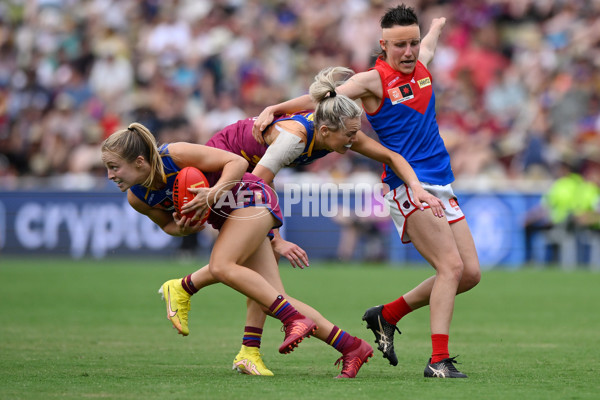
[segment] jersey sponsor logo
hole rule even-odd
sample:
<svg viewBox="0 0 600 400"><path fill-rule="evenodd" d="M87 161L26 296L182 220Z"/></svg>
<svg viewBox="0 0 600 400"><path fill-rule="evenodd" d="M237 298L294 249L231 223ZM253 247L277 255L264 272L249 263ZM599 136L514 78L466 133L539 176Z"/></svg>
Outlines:
<svg viewBox="0 0 600 400"><path fill-rule="evenodd" d="M417 82L419 86L419 88L421 88L426 87L431 85L431 81L429 77L421 79Z"/></svg>
<svg viewBox="0 0 600 400"><path fill-rule="evenodd" d="M450 198L449 200L449 204L458 211L460 208L456 198Z"/></svg>
<svg viewBox="0 0 600 400"><path fill-rule="evenodd" d="M165 198L159 203L159 207L166 210L174 210L174 205L173 201L169 198Z"/></svg>
<svg viewBox="0 0 600 400"><path fill-rule="evenodd" d="M414 98L414 94L410 85L408 83L395 88L393 88L388 90L388 94L391 101L393 105L404 102L405 101L410 100Z"/></svg>

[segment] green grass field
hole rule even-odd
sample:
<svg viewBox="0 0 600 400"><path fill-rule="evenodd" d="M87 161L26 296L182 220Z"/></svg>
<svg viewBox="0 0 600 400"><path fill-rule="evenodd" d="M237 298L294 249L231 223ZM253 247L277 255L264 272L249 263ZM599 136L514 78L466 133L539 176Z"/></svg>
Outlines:
<svg viewBox="0 0 600 400"><path fill-rule="evenodd" d="M240 347L244 324L245 302L241 294L218 284L195 295L190 316L190 337L179 337L165 318L164 306L156 292L162 281L192 272L196 265L164 260L118 260L86 261L0 258L0 315L0 399L261 399L369 399L373 398L432 399L598 399L600 387L600 274L585 271L565 272L554 269L497 270L484 272L481 284L473 291L458 297L451 334L450 355L459 354L459 369L470 376L465 380L423 379L423 369L431 350L429 336L428 309L418 310L399 323L403 333L395 342L400 364L392 368L378 351L354 380L335 380L337 352L315 338L306 339L291 355L280 355L277 349L283 337L279 322L269 318L263 337L262 350L266 364L277 375L272 378L240 375L231 370L231 362ZM296 270L282 264L281 273L289 293L310 304L343 329L374 343L371 334L360 319L366 308L395 298L431 274L429 267L397 268L381 265L315 264L307 270Z"/></svg>

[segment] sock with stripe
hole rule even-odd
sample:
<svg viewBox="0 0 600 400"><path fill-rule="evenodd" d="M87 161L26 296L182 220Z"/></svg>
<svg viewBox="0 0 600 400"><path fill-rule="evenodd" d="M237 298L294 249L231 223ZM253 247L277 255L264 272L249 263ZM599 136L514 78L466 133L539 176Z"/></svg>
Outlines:
<svg viewBox="0 0 600 400"><path fill-rule="evenodd" d="M335 325L326 340L326 343L330 345L339 351L343 353L347 349L351 347L355 340L355 337L352 336Z"/></svg>
<svg viewBox="0 0 600 400"><path fill-rule="evenodd" d="M431 334L432 346L432 351L431 362L432 364L440 361L444 359L449 358L449 351L448 349L449 335L443 334Z"/></svg>
<svg viewBox="0 0 600 400"><path fill-rule="evenodd" d="M394 301L384 305L382 312L382 316L388 323L396 325L401 318L402 318L413 310L410 307L406 302L403 296L398 299Z"/></svg>
<svg viewBox="0 0 600 400"><path fill-rule="evenodd" d="M245 326L243 340L242 344L247 347L253 347L260 348L263 329L255 327L249 326Z"/></svg>
<svg viewBox="0 0 600 400"><path fill-rule="evenodd" d="M269 308L273 316L278 319L285 324L287 323L296 316L300 314L282 295L278 295L276 299L273 303Z"/></svg>
<svg viewBox="0 0 600 400"><path fill-rule="evenodd" d="M199 289L195 288L191 278L191 274L182 279L181 283L183 288L190 296L198 292Z"/></svg>

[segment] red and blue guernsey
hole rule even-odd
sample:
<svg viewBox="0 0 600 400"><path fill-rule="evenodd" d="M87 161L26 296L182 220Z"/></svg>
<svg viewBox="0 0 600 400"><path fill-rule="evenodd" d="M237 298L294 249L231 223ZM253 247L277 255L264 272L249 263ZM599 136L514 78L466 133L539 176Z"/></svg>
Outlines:
<svg viewBox="0 0 600 400"><path fill-rule="evenodd" d="M407 75L395 70L380 57L373 68L378 71L382 82L383 94L382 102L377 110L372 113L367 113L367 118L384 146L402 155L411 165L420 181L436 185L445 185L453 182L454 178L450 163L450 158L439 132L435 110L435 97L432 85L432 77L425 65L418 61L413 73ZM382 180L393 189L404 183L392 170L389 166L385 165Z"/></svg>
<svg viewBox="0 0 600 400"><path fill-rule="evenodd" d="M244 157L249 163L248 172L252 171L266 152L268 145L259 144L254 138L252 134L252 129L255 118L249 118L237 122L226 127L214 135L206 144L207 146L222 149ZM307 165L331 152L328 150L315 150L315 133L313 114L312 112L303 112L299 113L284 115L276 119L273 123L285 120L293 120L298 122L303 125L307 133L307 140L304 151L288 166Z"/></svg>

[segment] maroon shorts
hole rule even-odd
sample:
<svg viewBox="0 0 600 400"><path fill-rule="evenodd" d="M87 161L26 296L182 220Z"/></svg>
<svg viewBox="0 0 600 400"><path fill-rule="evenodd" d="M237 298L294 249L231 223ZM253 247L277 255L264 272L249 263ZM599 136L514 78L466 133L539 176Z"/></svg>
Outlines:
<svg viewBox="0 0 600 400"><path fill-rule="evenodd" d="M266 184L263 180L250 173L245 173L243 179L238 183L227 193L220 198L211 208L211 212L207 221L215 229L220 230L227 219L237 217L230 215L237 209L249 207L259 207L264 209L264 213L273 215L277 221L272 228L280 228L283 224L283 218L277 195L270 186Z"/></svg>

